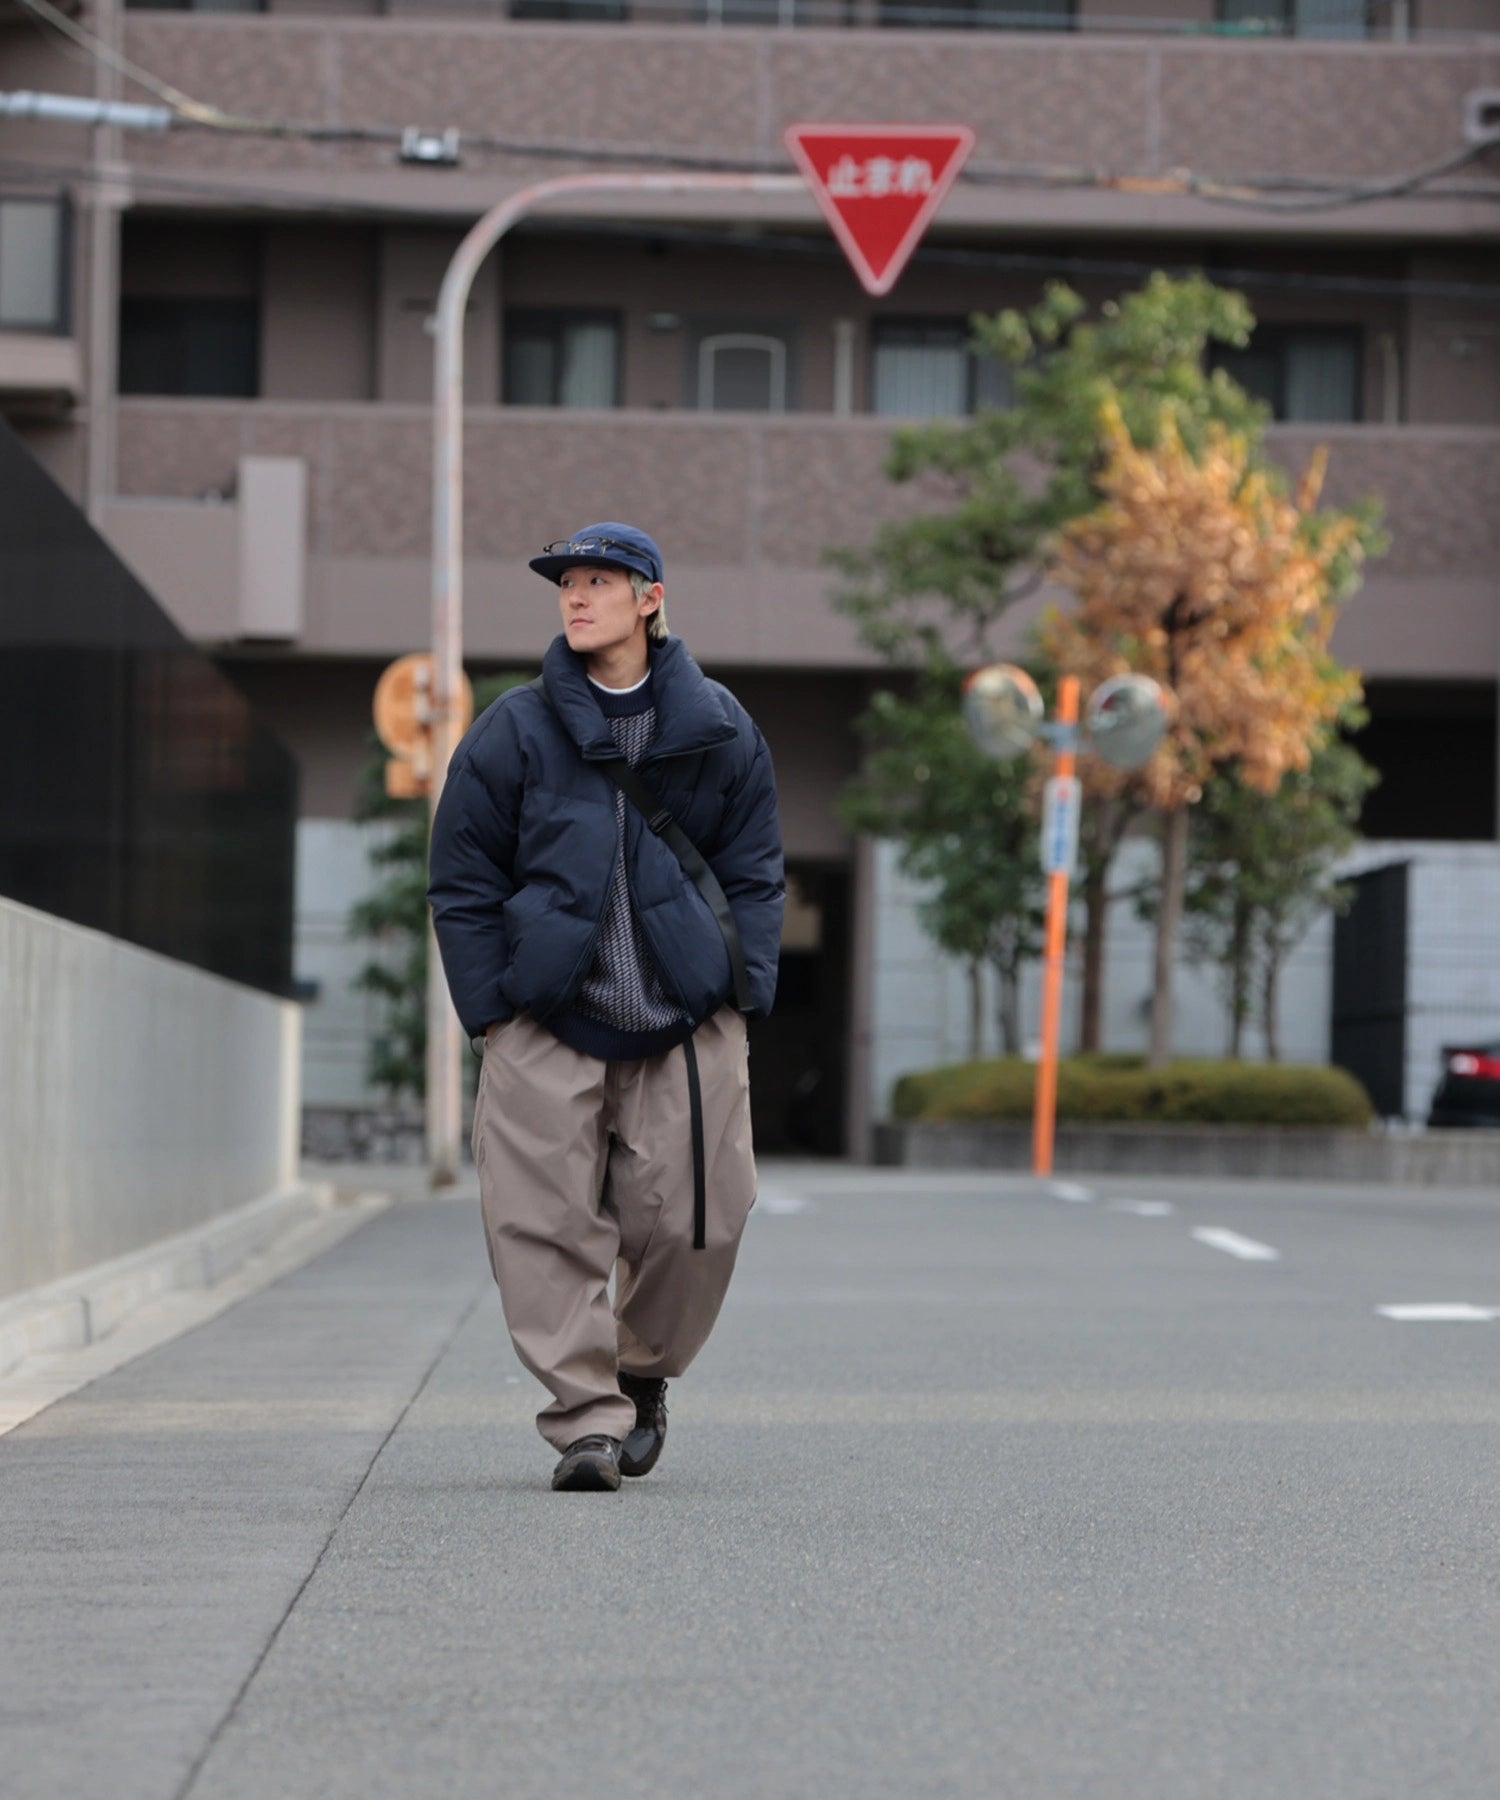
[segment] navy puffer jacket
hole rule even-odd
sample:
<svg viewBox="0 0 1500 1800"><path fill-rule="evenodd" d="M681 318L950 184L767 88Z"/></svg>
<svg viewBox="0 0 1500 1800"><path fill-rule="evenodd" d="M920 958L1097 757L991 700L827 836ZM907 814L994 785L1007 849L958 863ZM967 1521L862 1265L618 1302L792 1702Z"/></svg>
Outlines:
<svg viewBox="0 0 1500 1800"><path fill-rule="evenodd" d="M475 722L455 752L434 823L428 893L448 985L461 1023L471 1038L522 1009L541 1021L570 1007L589 969L607 901L618 841L614 783L596 764L619 753L588 682L581 659L559 635L545 655L546 697L527 686L508 691ZM657 733L638 770L708 861L730 901L742 938L755 1018L769 1011L774 997L784 899L783 862L772 765L764 738L736 698L704 675L678 638L650 650ZM713 913L674 855L630 805L624 834L632 895L663 985L696 1025L716 1012L734 993L729 956Z"/></svg>

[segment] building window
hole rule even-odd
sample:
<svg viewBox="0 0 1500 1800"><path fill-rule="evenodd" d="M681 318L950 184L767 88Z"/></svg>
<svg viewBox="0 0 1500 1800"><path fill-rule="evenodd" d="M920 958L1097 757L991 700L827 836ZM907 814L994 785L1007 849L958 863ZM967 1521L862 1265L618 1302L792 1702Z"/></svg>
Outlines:
<svg viewBox="0 0 1500 1800"><path fill-rule="evenodd" d="M1254 332L1251 343L1243 350L1219 347L1212 356L1213 366L1222 368L1251 395L1267 404L1278 422L1357 423L1362 415L1361 385L1362 335L1357 328L1309 328L1261 326Z"/></svg>
<svg viewBox="0 0 1500 1800"><path fill-rule="evenodd" d="M1069 31L1075 18L1075 0L878 0L878 23L884 27Z"/></svg>
<svg viewBox="0 0 1500 1800"><path fill-rule="evenodd" d="M259 392L259 303L253 298L163 298L125 297L120 304L119 391L125 394L255 398Z"/></svg>
<svg viewBox="0 0 1500 1800"><path fill-rule="evenodd" d="M126 8L132 10L164 10L209 13L260 13L267 10L266 0L125 0Z"/></svg>
<svg viewBox="0 0 1500 1800"><path fill-rule="evenodd" d="M1220 0L1219 17L1222 24L1271 34L1319 38L1365 38L1371 34L1382 0Z"/></svg>
<svg viewBox="0 0 1500 1800"><path fill-rule="evenodd" d="M690 0L691 16L698 22L714 26L848 26L858 23L857 0Z"/></svg>
<svg viewBox="0 0 1500 1800"><path fill-rule="evenodd" d="M530 21L619 22L627 18L627 10L624 0L510 0L509 14L513 19Z"/></svg>
<svg viewBox="0 0 1500 1800"><path fill-rule="evenodd" d="M619 405L620 326L617 315L556 310L511 310L505 315L503 397L505 404L534 406L605 409Z"/></svg>
<svg viewBox="0 0 1500 1800"><path fill-rule="evenodd" d="M61 333L66 329L65 260L65 208L59 200L44 198L0 198L0 329Z"/></svg>
<svg viewBox="0 0 1500 1800"><path fill-rule="evenodd" d="M1009 366L992 358L976 356L970 348L970 331L964 322L957 320L878 319L874 322L871 409L876 414L910 417L963 416L983 406L1006 407L1013 402L1013 372Z"/></svg>
<svg viewBox="0 0 1500 1800"><path fill-rule="evenodd" d="M697 404L700 410L774 412L786 412L788 403L788 345L783 337L751 332L723 332L700 338L697 356Z"/></svg>

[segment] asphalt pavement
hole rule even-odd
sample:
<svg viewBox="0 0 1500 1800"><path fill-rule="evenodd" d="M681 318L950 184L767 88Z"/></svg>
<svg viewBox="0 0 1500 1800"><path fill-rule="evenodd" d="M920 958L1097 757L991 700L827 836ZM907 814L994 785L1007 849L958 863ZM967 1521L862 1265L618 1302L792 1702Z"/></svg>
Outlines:
<svg viewBox="0 0 1500 1800"><path fill-rule="evenodd" d="M1019 1177L769 1166L724 1319L697 1367L671 1390L671 1434L658 1472L611 1495L551 1493L551 1454L530 1423L540 1396L510 1352L470 1199L398 1204L309 1265L0 1436L0 1795L6 1800L253 1800L619 1797L996 1796L1026 1800L1495 1799L1500 1774L1500 1194Z"/></svg>

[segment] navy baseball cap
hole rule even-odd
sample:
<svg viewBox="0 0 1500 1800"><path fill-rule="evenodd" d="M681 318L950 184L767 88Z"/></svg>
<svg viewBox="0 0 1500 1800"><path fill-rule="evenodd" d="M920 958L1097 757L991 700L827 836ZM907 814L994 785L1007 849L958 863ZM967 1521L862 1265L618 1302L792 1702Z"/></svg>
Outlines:
<svg viewBox="0 0 1500 1800"><path fill-rule="evenodd" d="M567 568L581 564L607 565L637 572L654 584L663 580L663 564L660 550L654 540L644 532L620 522L603 522L583 529L567 540L559 540L545 546L541 555L530 560L529 566L539 574L556 583Z"/></svg>

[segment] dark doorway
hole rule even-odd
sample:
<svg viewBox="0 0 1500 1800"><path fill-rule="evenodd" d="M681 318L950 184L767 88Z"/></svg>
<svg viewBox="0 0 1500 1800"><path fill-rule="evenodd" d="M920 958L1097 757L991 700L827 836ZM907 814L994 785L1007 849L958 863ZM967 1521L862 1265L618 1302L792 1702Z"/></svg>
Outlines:
<svg viewBox="0 0 1500 1800"><path fill-rule="evenodd" d="M850 1005L851 909L852 873L848 864L789 862L787 869L788 902L775 1009L771 1017L750 1027L752 1108L757 1151L767 1154L841 1155L846 1145L845 1078Z"/></svg>
<svg viewBox="0 0 1500 1800"><path fill-rule="evenodd" d="M1403 1115L1406 1044L1408 864L1401 863L1369 871L1354 879L1355 899L1347 912L1335 920L1331 1034L1331 1060L1362 1082L1382 1117Z"/></svg>

